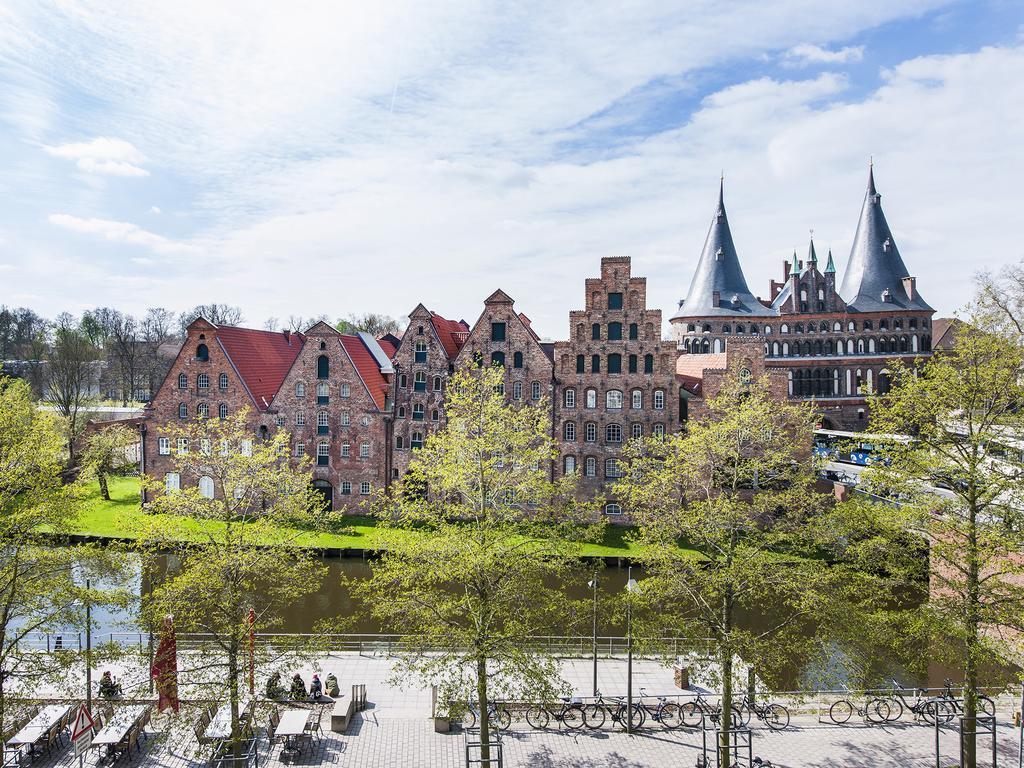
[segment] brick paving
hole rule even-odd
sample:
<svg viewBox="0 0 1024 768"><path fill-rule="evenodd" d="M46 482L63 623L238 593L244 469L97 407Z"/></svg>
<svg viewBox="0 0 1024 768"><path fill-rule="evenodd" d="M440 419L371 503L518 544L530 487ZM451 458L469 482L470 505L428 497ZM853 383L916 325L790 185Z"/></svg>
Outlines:
<svg viewBox="0 0 1024 768"><path fill-rule="evenodd" d="M356 716L345 734L331 733L325 716L325 737L314 743L312 751L297 755L283 755L280 745L269 745L264 728L268 711L265 705L257 713L260 767L275 768L290 766L357 766L361 768L460 768L465 765L465 746L468 735L457 728L447 734L435 734L430 716L430 690L401 690L386 683L391 661L344 653L324 659L320 669L337 673L344 687L353 682L365 682L369 706ZM841 726L820 723L813 714L797 714L790 728L777 734L754 723L754 754L771 761L778 768L912 768L935 767L934 729L909 722L873 727L856 722ZM660 768L696 766L701 750L701 732L692 730L666 731L657 726L632 736L610 728L574 733L559 730L533 731L523 722L515 722L511 730L503 735L504 765L513 768ZM209 753L199 753L191 727L199 708L186 706L178 716L154 717L148 738L142 743L142 753L118 758L114 766L144 765L156 768L203 768ZM634 685L653 695L671 692L671 670L654 662L640 661L634 672ZM600 685L608 694L620 694L625 686L625 664L615 660L601 660ZM999 766L1016 766L1019 732L1006 724L998 728ZM566 660L565 676L580 693L589 693L591 668L587 660ZM40 768L74 768L77 764L68 745L25 764ZM957 733L950 727L941 731L942 768L956 765ZM1006 699L997 714L1004 721L1009 721L1012 703ZM106 765L95 752L85 759L89 768Z"/></svg>

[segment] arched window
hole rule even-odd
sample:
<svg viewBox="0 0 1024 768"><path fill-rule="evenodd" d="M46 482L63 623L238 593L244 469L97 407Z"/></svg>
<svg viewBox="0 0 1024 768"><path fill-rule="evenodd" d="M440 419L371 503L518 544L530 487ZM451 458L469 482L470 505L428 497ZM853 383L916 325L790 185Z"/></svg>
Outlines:
<svg viewBox="0 0 1024 768"><path fill-rule="evenodd" d="M873 354L876 350L875 349L875 339L871 337L868 341L868 352Z"/></svg>
<svg viewBox="0 0 1024 768"><path fill-rule="evenodd" d="M631 323L629 326L629 332L628 330L630 340L638 340L638 325L635 323ZM693 326L691 324L690 328L691 332L693 330Z"/></svg>
<svg viewBox="0 0 1024 768"><path fill-rule="evenodd" d="M327 466L329 463L329 443L325 441L322 441L317 444L317 466Z"/></svg>
<svg viewBox="0 0 1024 768"><path fill-rule="evenodd" d="M422 421L424 418L424 407L422 403L414 403L412 407L412 419L415 420Z"/></svg>
<svg viewBox="0 0 1024 768"><path fill-rule="evenodd" d="M585 407L589 409L596 408L597 396L597 391L592 388L586 390L586 396Z"/></svg>
<svg viewBox="0 0 1024 768"><path fill-rule="evenodd" d="M783 323L780 328L780 333L784 334L788 334L789 332L789 328L788 324L784 323Z"/></svg>
<svg viewBox="0 0 1024 768"><path fill-rule="evenodd" d="M607 330L607 339L610 341L617 341L622 339L622 324L619 322L609 322Z"/></svg>
<svg viewBox="0 0 1024 768"><path fill-rule="evenodd" d="M620 425L614 423L606 425L606 442L611 443L620 443L622 440L622 430Z"/></svg>
<svg viewBox="0 0 1024 768"><path fill-rule="evenodd" d="M184 373L180 373L178 379L178 388L184 390L188 389L188 376Z"/></svg>
<svg viewBox="0 0 1024 768"><path fill-rule="evenodd" d="M646 354L644 357L644 374L650 374L654 372L654 358L652 354Z"/></svg>
<svg viewBox="0 0 1024 768"><path fill-rule="evenodd" d="M576 393L574 388L566 388L563 392L563 398L564 408L571 409L575 408L575 399Z"/></svg>
<svg viewBox="0 0 1024 768"><path fill-rule="evenodd" d="M181 419L188 419L188 408L186 403L183 402L179 404L178 411L178 417Z"/></svg>
<svg viewBox="0 0 1024 768"><path fill-rule="evenodd" d="M643 406L643 395L642 390L636 389L631 392L631 407L635 410L640 410Z"/></svg>
<svg viewBox="0 0 1024 768"><path fill-rule="evenodd" d="M439 410L434 408L431 412L431 420L434 422L439 422Z"/></svg>
<svg viewBox="0 0 1024 768"><path fill-rule="evenodd" d="M851 320L849 320L847 326L847 330L851 332L855 331L856 329L856 325L855 321Z"/></svg>
<svg viewBox="0 0 1024 768"><path fill-rule="evenodd" d="M539 381L533 381L531 384L531 399L535 401L539 400L541 396L541 385Z"/></svg>
<svg viewBox="0 0 1024 768"><path fill-rule="evenodd" d="M621 355L617 353L608 354L607 365L607 373L612 374L617 374L621 373Z"/></svg>
<svg viewBox="0 0 1024 768"><path fill-rule="evenodd" d="M621 471L618 459L614 458L609 458L605 460L605 477L609 479L615 479L621 477Z"/></svg>
<svg viewBox="0 0 1024 768"><path fill-rule="evenodd" d="M517 400L517 401L522 399L522 381L516 380L518 381L513 382L513 400Z"/></svg>
<svg viewBox="0 0 1024 768"><path fill-rule="evenodd" d="M576 356L576 373L580 374L585 372L585 356L581 354Z"/></svg>
<svg viewBox="0 0 1024 768"><path fill-rule="evenodd" d="M214 499L214 482L211 476L205 476L200 477L198 485L200 495L204 498L209 499Z"/></svg>
<svg viewBox="0 0 1024 768"><path fill-rule="evenodd" d="M414 391L419 392L426 392L427 377L424 371L421 370L414 373Z"/></svg>
<svg viewBox="0 0 1024 768"><path fill-rule="evenodd" d="M197 406L196 410L198 418L207 418L209 415L209 407L208 403L204 402L200 402Z"/></svg>
<svg viewBox="0 0 1024 768"><path fill-rule="evenodd" d="M857 339L857 354L864 354L865 350L864 339Z"/></svg>
<svg viewBox="0 0 1024 768"><path fill-rule="evenodd" d="M585 442L592 443L596 442L597 438L597 425L592 422L585 423L584 438Z"/></svg>
<svg viewBox="0 0 1024 768"><path fill-rule="evenodd" d="M833 324L832 329L835 332L840 332L842 327L840 322L836 320Z"/></svg>
<svg viewBox="0 0 1024 768"><path fill-rule="evenodd" d="M710 343L709 339L702 339L701 348L701 352L705 354L710 353ZM653 366L653 357L652 359L652 368ZM645 367L646 365L646 357L645 359Z"/></svg>
<svg viewBox="0 0 1024 768"><path fill-rule="evenodd" d="M847 339L847 355L854 355L854 341L851 339Z"/></svg>
<svg viewBox="0 0 1024 768"><path fill-rule="evenodd" d="M419 431L415 431L411 433L410 446L411 449L421 449L423 446L423 433Z"/></svg>
<svg viewBox="0 0 1024 768"><path fill-rule="evenodd" d="M606 408L609 410L621 410L623 403L623 396L621 391L617 390L609 390L606 394Z"/></svg>
<svg viewBox="0 0 1024 768"><path fill-rule="evenodd" d="M587 457L585 461L585 469L584 474L588 477L596 477L596 470L597 462L595 457Z"/></svg>
<svg viewBox="0 0 1024 768"><path fill-rule="evenodd" d="M196 351L196 360L205 362L209 360L209 353L208 346L204 343L202 343L197 346Z"/></svg>
<svg viewBox="0 0 1024 768"><path fill-rule="evenodd" d="M652 436L660 438L664 436L664 424L658 423L652 424Z"/></svg>
<svg viewBox="0 0 1024 768"><path fill-rule="evenodd" d="M228 414L228 407L225 403L221 403L218 408L218 415L221 420L227 419Z"/></svg>
<svg viewBox="0 0 1024 768"><path fill-rule="evenodd" d="M662 410L665 406L665 395L664 391L660 389L656 389L653 394L653 407L657 410Z"/></svg>
<svg viewBox="0 0 1024 768"><path fill-rule="evenodd" d="M765 325L764 330L764 334L767 335L771 335L772 333L772 326L768 325Z"/></svg>
<svg viewBox="0 0 1024 768"><path fill-rule="evenodd" d="M570 475L576 472L576 458L573 456L564 456L564 475Z"/></svg>
<svg viewBox="0 0 1024 768"><path fill-rule="evenodd" d="M433 378L433 391L438 392L442 391L442 380L441 376L435 375Z"/></svg>
<svg viewBox="0 0 1024 768"><path fill-rule="evenodd" d="M722 328L722 333L727 334L731 333L731 328L729 324L724 324Z"/></svg>
<svg viewBox="0 0 1024 768"><path fill-rule="evenodd" d="M325 355L320 355L317 359L317 378L322 380L329 378L329 358Z"/></svg>
<svg viewBox="0 0 1024 768"><path fill-rule="evenodd" d="M329 426L329 416L327 411L318 411L316 418L317 430L318 434L328 434Z"/></svg>
<svg viewBox="0 0 1024 768"><path fill-rule="evenodd" d="M300 382L295 384L295 395L298 399L305 396L305 384Z"/></svg>
<svg viewBox="0 0 1024 768"><path fill-rule="evenodd" d="M772 351L772 356L779 356L780 347L778 342L773 342L771 347Z"/></svg>
<svg viewBox="0 0 1024 768"><path fill-rule="evenodd" d="M228 375L225 373L220 373L218 381L220 391L226 391L228 388Z"/></svg>
<svg viewBox="0 0 1024 768"><path fill-rule="evenodd" d="M406 417L406 408L403 406L399 406L397 410L397 418L402 419Z"/></svg>
<svg viewBox="0 0 1024 768"><path fill-rule="evenodd" d="M724 341L721 339L714 339L714 349L715 353L719 353L724 352Z"/></svg>
<svg viewBox="0 0 1024 768"><path fill-rule="evenodd" d="M205 373L202 373L197 376L197 389L205 390L209 389L209 375Z"/></svg>
<svg viewBox="0 0 1024 768"><path fill-rule="evenodd" d="M325 380L317 383L316 389L317 401L318 404L327 404L329 401L329 385Z"/></svg>
<svg viewBox="0 0 1024 768"><path fill-rule="evenodd" d="M504 366L505 362L505 357L504 352L500 351L494 351L491 355L491 366Z"/></svg>
<svg viewBox="0 0 1024 768"><path fill-rule="evenodd" d="M564 423L563 428L563 440L570 442L576 442L576 423L569 421Z"/></svg>
<svg viewBox="0 0 1024 768"><path fill-rule="evenodd" d="M427 345L425 341L416 341L414 349L414 363L427 363Z"/></svg>
<svg viewBox="0 0 1024 768"><path fill-rule="evenodd" d="M631 435L634 439L643 437L643 423L633 423L631 429Z"/></svg>
<svg viewBox="0 0 1024 768"><path fill-rule="evenodd" d="M601 327L599 323L593 323L592 325L591 336L592 340L600 340L601 337L600 330Z"/></svg>
<svg viewBox="0 0 1024 768"><path fill-rule="evenodd" d="M520 370L523 366L523 355L521 351L516 351L513 355L513 367Z"/></svg>
<svg viewBox="0 0 1024 768"><path fill-rule="evenodd" d="M902 336L900 339L900 352L904 352L904 353L908 351L909 342L907 336Z"/></svg>

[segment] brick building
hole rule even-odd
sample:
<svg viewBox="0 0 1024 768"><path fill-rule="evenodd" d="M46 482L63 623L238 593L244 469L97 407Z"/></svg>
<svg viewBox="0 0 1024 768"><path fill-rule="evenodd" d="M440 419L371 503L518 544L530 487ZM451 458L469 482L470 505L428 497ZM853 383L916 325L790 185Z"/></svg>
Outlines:
<svg viewBox="0 0 1024 768"><path fill-rule="evenodd" d="M841 285L836 283L836 267L830 251L823 271L812 239L804 262L795 255L783 265L782 281L771 281L769 300L753 296L748 289L730 230L721 188L714 217L690 289L671 321L681 356L692 358L680 363L691 380L686 390L691 395L704 367L712 371L718 364L715 357L739 339L759 339L768 368L786 371L788 398L814 399L826 428L862 429L866 424L866 396L872 392L886 392L889 385L887 366L894 358L913 362L931 353L933 309L922 298L900 255L884 215L871 169L853 246ZM700 391L710 391L705 383Z"/></svg>
<svg viewBox="0 0 1024 768"><path fill-rule="evenodd" d="M554 343L556 394L554 401L555 435L560 447L560 473L579 471L583 487L589 495L607 497L610 482L620 475L619 459L624 443L633 437L662 434L679 428L679 405L675 371L676 350L674 342L661 340L662 311L646 307L646 278L632 277L629 257L602 258L600 277L585 280L585 309L570 311L570 340ZM609 497L604 509L611 515L619 514L621 508Z"/></svg>

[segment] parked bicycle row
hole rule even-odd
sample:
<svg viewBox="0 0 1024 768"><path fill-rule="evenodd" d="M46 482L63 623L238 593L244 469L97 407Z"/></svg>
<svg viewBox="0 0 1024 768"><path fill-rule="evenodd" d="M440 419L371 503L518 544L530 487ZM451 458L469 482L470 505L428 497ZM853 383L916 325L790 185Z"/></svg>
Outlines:
<svg viewBox="0 0 1024 768"><path fill-rule="evenodd" d="M952 683L948 678L941 694L932 695L925 689L919 688L913 691L903 687L895 680L891 680L892 689L885 693L866 693L863 707L858 704L847 688L848 695L831 704L829 711L829 719L836 724L848 723L855 713L866 721L876 724L900 720L908 711L915 721L930 725L947 723L964 712L964 699L955 695ZM980 715L995 716L995 703L987 696L982 694L978 696L977 707Z"/></svg>
<svg viewBox="0 0 1024 768"><path fill-rule="evenodd" d="M655 723L666 729L717 727L721 722L721 707L698 693L695 698L682 702L662 696L651 697L641 688L630 709L626 697L605 697L599 691L597 696L585 702L579 698L564 697L558 702L525 705L493 701L489 706L489 723L499 731L508 730L514 721L524 720L532 728L540 730L552 727L561 727L573 731L588 729L596 730L606 726L637 730ZM747 726L754 716L772 730L781 730L789 726L790 716L786 707L776 703L759 703L744 696L732 709L732 727ZM463 718L463 726L470 729L478 723L478 708L470 703Z"/></svg>

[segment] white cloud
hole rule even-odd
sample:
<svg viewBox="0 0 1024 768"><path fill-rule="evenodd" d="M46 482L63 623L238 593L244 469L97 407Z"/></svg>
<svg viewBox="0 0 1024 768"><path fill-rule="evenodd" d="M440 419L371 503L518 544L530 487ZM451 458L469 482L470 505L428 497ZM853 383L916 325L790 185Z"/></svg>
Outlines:
<svg viewBox="0 0 1024 768"><path fill-rule="evenodd" d="M157 206L152 206L149 210L150 213L155 214L159 214L161 213L161 209Z"/></svg>
<svg viewBox="0 0 1024 768"><path fill-rule="evenodd" d="M783 57L785 62L793 65L804 66L812 64L842 64L862 61L864 53L864 46L850 46L841 48L837 50L830 50L813 44L803 43L790 48Z"/></svg>
<svg viewBox="0 0 1024 768"><path fill-rule="evenodd" d="M129 177L148 176L150 172L138 165L145 161L145 156L134 146L125 140L99 137L87 142L70 143L56 146L44 145L43 149L52 156L74 160L78 168L89 173L104 174Z"/></svg>
<svg viewBox="0 0 1024 768"><path fill-rule="evenodd" d="M159 253L190 252L195 250L194 246L174 241L141 228L134 223L94 218L85 219L67 214L50 214L47 219L52 225L78 233L99 236L109 241L141 246L151 249Z"/></svg>

